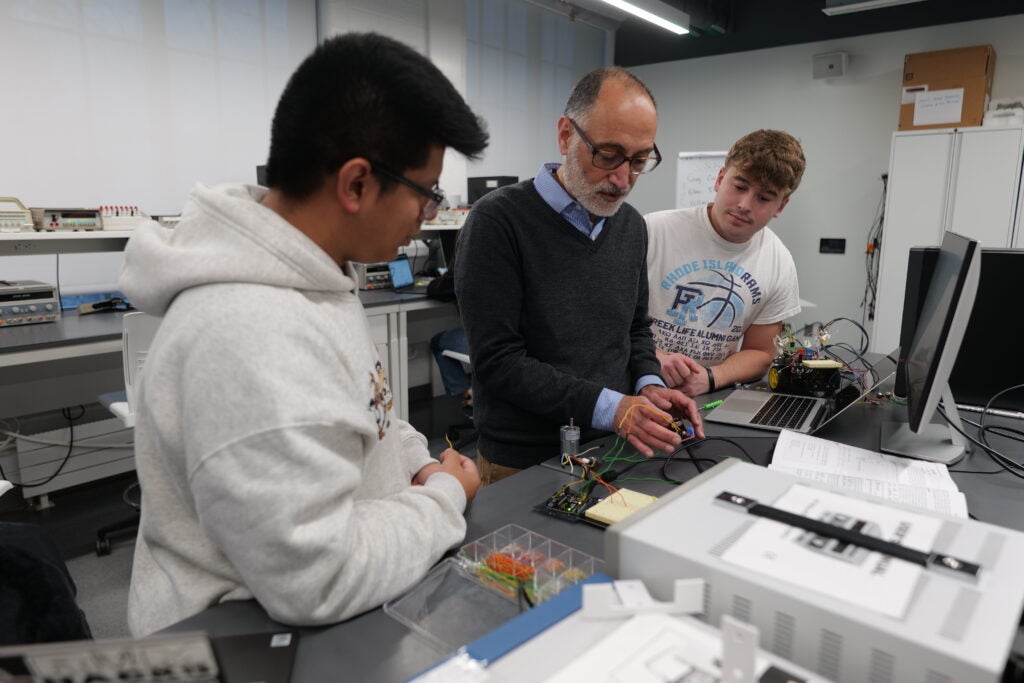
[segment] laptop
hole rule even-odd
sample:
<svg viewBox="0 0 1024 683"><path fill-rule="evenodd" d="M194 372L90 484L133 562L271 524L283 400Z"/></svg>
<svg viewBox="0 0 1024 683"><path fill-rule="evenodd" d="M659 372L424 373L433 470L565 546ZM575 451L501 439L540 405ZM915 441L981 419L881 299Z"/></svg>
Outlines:
<svg viewBox="0 0 1024 683"><path fill-rule="evenodd" d="M870 379L866 376L842 390L834 398L814 397L752 389L736 389L725 398L723 402L704 416L705 421L773 431L790 430L807 434L815 433L851 406L870 394L895 374L894 353L875 363L874 372Z"/></svg>
<svg viewBox="0 0 1024 683"><path fill-rule="evenodd" d="M401 257L388 263L388 268L391 280L393 291L397 293L419 294L426 295L426 284L420 285L416 284L412 271L411 264L408 258Z"/></svg>

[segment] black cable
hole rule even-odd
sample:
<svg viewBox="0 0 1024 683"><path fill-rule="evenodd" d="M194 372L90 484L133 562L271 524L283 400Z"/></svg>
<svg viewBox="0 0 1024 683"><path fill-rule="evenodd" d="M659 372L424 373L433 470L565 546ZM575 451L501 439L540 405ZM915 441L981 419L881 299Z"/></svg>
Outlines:
<svg viewBox="0 0 1024 683"><path fill-rule="evenodd" d="M851 368L853 365L837 354L831 351L832 348L837 347L847 350L852 353L855 357L864 367L867 372L871 374L873 385L879 381L879 376L873 365L860 353L859 353L849 344L844 342L827 345L822 348L823 353L839 361ZM860 377L855 374L853 379L846 386L850 386L855 382L859 381ZM867 387L862 381L861 386ZM845 389L847 387L841 387L840 390Z"/></svg>
<svg viewBox="0 0 1024 683"><path fill-rule="evenodd" d="M846 321L856 326L861 333L863 344L863 346L859 352L856 352L859 357L867 352L870 341L870 337L863 325L852 319L844 317L837 317L821 326L821 330L826 330L835 323L841 321Z"/></svg>
<svg viewBox="0 0 1024 683"><path fill-rule="evenodd" d="M137 479L125 489L122 494L122 499L124 503L139 513L141 510L141 492L139 503L131 499L130 494L134 489L140 489L140 483Z"/></svg>
<svg viewBox="0 0 1024 683"><path fill-rule="evenodd" d="M983 430L994 434L999 437L1014 441L1024 442L1024 430L1014 428L1003 425L988 425L983 427L980 423L961 417L962 422L971 425L980 431Z"/></svg>
<svg viewBox="0 0 1024 683"><path fill-rule="evenodd" d="M62 415L68 422L69 436L67 452L57 469L47 478L40 481L27 483L23 482L19 483L13 481L3 472L2 465L0 465L0 478L6 479L14 488L26 488L42 486L47 484L54 480L62 471L68 462L73 452L74 436L74 421L82 418L86 412L84 406L79 405L78 408L81 412L75 417L71 417L69 408L64 408L60 411Z"/></svg>
<svg viewBox="0 0 1024 683"><path fill-rule="evenodd" d="M1024 466L1006 457L987 444L982 442L967 434L961 429L952 423L947 416L943 407L938 407L937 411L943 418L951 428L959 433L974 444L980 447L998 464L1005 470L1016 477L1024 479L1024 473L1017 473L1014 469L1019 469L1024 472Z"/></svg>
<svg viewBox="0 0 1024 683"><path fill-rule="evenodd" d="M687 450L686 455L690 462L700 474L704 471L701 467L700 463L709 463L713 465L717 464L721 461L710 458L699 458L695 457ZM661 468L662 478L674 485L681 485L683 481L672 478L668 473L668 467L673 462L674 458L670 456L665 458Z"/></svg>
<svg viewBox="0 0 1024 683"><path fill-rule="evenodd" d="M687 448L704 444L713 441L720 441L731 444L739 450L752 464L759 465L750 455L742 445L729 438L711 436L713 437L706 437L702 439L691 443L687 445Z"/></svg>
<svg viewBox="0 0 1024 683"><path fill-rule="evenodd" d="M1024 388L1024 384L1017 384L1009 387L998 392L990 398L984 407L981 416L980 422L981 428L980 435L986 446L988 445L986 435L985 420L995 400L1004 394L1014 390Z"/></svg>
<svg viewBox="0 0 1024 683"><path fill-rule="evenodd" d="M866 324L867 320L873 320L877 296L877 289L880 264L880 252L884 222L885 201L886 199L888 174L882 174L881 178L883 186L875 218L869 229L865 255L865 265L866 281L864 293L861 303L862 312L862 322Z"/></svg>

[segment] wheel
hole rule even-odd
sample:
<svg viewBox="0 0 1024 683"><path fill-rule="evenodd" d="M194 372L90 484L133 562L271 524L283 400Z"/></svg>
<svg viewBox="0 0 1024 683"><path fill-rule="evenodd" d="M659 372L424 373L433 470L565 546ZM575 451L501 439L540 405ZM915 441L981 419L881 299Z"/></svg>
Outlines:
<svg viewBox="0 0 1024 683"><path fill-rule="evenodd" d="M105 537L98 537L96 541L96 555L100 557L108 555L111 553L111 545L108 537L104 536Z"/></svg>
<svg viewBox="0 0 1024 683"><path fill-rule="evenodd" d="M779 389L780 381L780 373L777 367L773 366L769 368L768 379L768 384L771 390L775 391Z"/></svg>

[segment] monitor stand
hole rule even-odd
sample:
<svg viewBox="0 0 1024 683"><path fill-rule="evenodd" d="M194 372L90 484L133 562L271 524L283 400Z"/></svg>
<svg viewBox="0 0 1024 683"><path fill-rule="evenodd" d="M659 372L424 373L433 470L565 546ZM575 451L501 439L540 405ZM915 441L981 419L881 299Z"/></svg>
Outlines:
<svg viewBox="0 0 1024 683"><path fill-rule="evenodd" d="M947 382L942 392L941 402L945 409L947 424L926 424L920 433L913 433L907 422L883 422L881 426L881 450L885 452L948 465L952 465L961 460L969 451L969 445L960 432L963 428L950 388Z"/></svg>

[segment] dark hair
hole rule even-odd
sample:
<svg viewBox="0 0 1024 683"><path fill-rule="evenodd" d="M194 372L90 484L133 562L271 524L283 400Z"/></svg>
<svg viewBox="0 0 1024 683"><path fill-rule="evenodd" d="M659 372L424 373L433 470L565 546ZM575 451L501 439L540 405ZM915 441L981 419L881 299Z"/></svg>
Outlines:
<svg viewBox="0 0 1024 683"><path fill-rule="evenodd" d="M647 86L635 75L629 71L620 67L602 67L593 70L585 75L578 81L568 99L564 111L564 115L577 120L583 119L597 100L601 88L605 81L611 79L617 79L643 93L647 96L656 107L655 98Z"/></svg>
<svg viewBox="0 0 1024 683"><path fill-rule="evenodd" d="M732 147L725 161L725 166L735 165L738 170L753 176L751 180L767 188L771 188L780 192L786 197L792 194L799 185L806 167L806 160L800 143L791 135L783 131L762 129L748 134L738 140Z"/></svg>
<svg viewBox="0 0 1024 683"><path fill-rule="evenodd" d="M406 45L382 35L370 33L351 33L330 38L319 45L291 76L280 99L273 119L266 183L294 200L307 197L347 161L360 156L399 173L411 168L421 168L427 163L431 143L453 148L473 159L485 149L489 137L482 121L471 110L449 80L429 60ZM387 189L393 181L379 175L382 187Z"/></svg>

